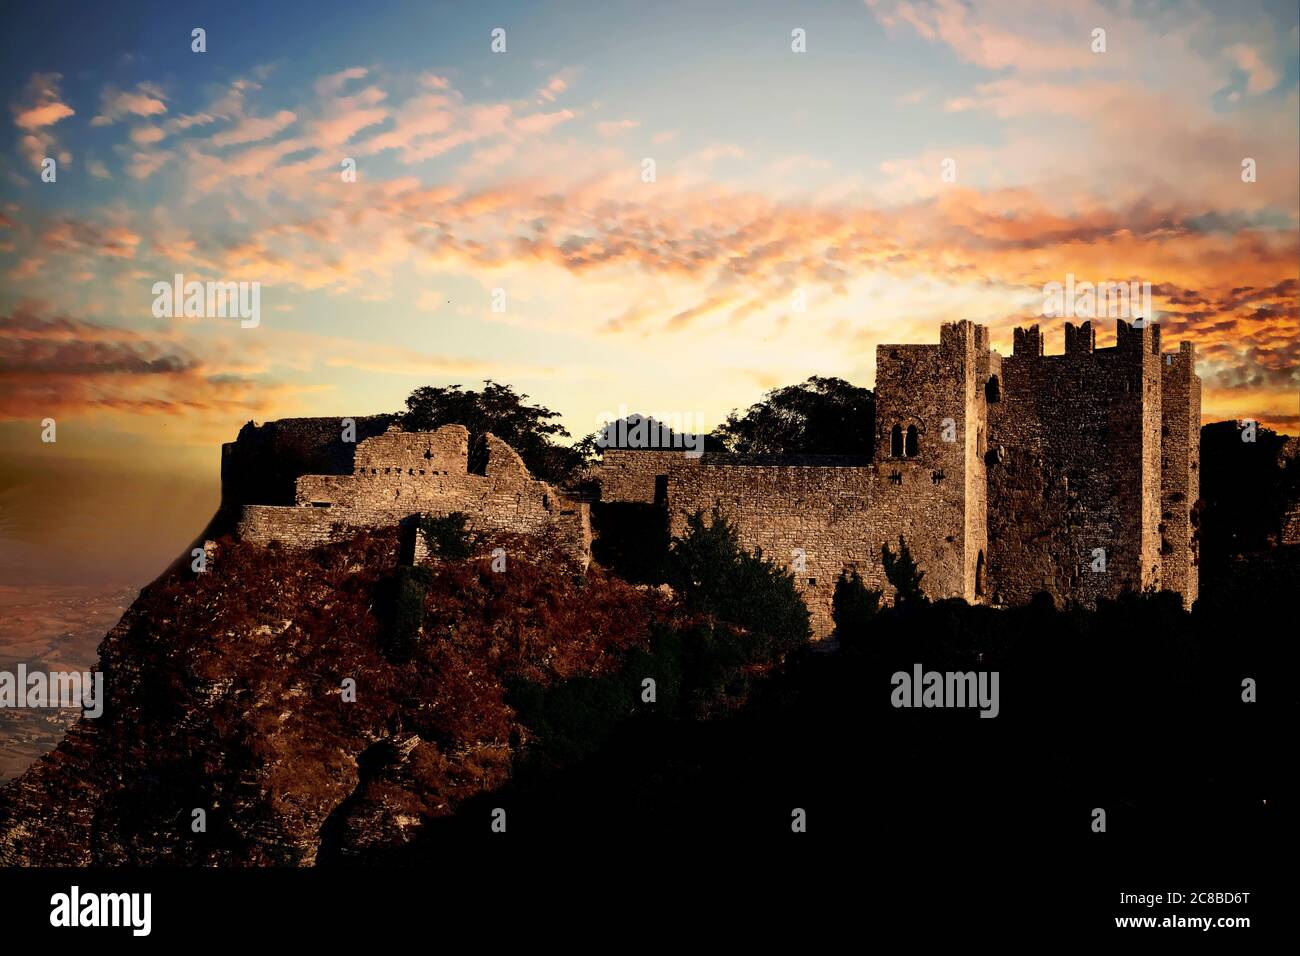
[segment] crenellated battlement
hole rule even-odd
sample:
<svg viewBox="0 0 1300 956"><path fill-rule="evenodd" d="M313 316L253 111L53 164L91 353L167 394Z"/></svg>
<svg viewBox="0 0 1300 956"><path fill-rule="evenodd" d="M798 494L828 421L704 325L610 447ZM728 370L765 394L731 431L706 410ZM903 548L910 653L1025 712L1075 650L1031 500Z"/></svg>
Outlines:
<svg viewBox="0 0 1300 956"><path fill-rule="evenodd" d="M1097 349L1095 323L1063 324L1064 353L1045 355L1040 327L1015 328L1010 357L990 349L987 327L963 321L943 324L935 344L885 344L877 347L874 450L871 458L746 459L658 450L607 449L599 469L602 500L666 508L672 533L682 533L689 513L719 509L735 522L743 544L790 568L811 612L816 637L832 633L831 603L836 580L848 567L890 597L880 552L903 537L922 571L929 597L1017 605L1044 591L1057 603L1088 603L1129 590L1177 590L1188 607L1197 595L1200 384L1191 343L1162 354L1159 326L1118 321L1114 346ZM556 532L582 567L590 559L591 531L588 508L533 477L513 449L490 434L472 448L468 430L455 424L430 432L403 432L387 418L355 419L356 444L340 440L340 419L305 419L246 426L235 443L223 447L223 502L238 512L238 532L249 541L307 547L375 526L409 523L420 515L465 512L476 531Z"/></svg>
<svg viewBox="0 0 1300 956"><path fill-rule="evenodd" d="M1131 589L1164 588L1179 591L1188 607L1196 594L1195 475L1199 450L1199 387L1193 347L1185 342L1176 353L1161 355L1158 325L1118 321L1115 346L1098 349L1094 323L1064 324L1064 353L1044 355L1040 326L1014 329L1011 357L990 350L987 328L964 321L941 325L938 344L887 344L877 346L874 455L869 463L745 463L705 455L701 460L661 451L607 451L600 470L603 501L651 503L668 509L672 530L680 532L689 513L719 508L736 523L743 544L789 566L811 611L816 636L830 634L833 584L845 568L854 568L869 585L891 594L881 563L881 546L903 537L925 574L924 586L930 597L1002 604L1023 603L1043 591L1059 604L1093 602Z"/></svg>
<svg viewBox="0 0 1300 956"><path fill-rule="evenodd" d="M1013 355L1017 357L1027 357L1042 356L1044 352L1041 333L1038 324L1028 327L1018 327L1013 330Z"/></svg>
<svg viewBox="0 0 1300 956"><path fill-rule="evenodd" d="M1039 326L1018 327L1013 330L1013 357L1018 359L1031 358L1058 358L1062 355L1086 355L1096 352L1122 352L1128 354L1161 354L1161 332L1158 323L1135 320L1132 324L1122 319L1116 321L1116 344L1099 350L1096 345L1096 326L1091 320L1076 324L1067 321L1063 325L1063 353L1045 354L1043 336Z"/></svg>

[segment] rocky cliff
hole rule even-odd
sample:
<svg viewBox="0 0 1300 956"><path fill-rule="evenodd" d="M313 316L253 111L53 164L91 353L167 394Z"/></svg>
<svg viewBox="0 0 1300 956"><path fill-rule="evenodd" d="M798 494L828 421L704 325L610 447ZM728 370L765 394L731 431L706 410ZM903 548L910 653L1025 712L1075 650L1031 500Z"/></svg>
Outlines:
<svg viewBox="0 0 1300 956"><path fill-rule="evenodd" d="M668 610L659 592L631 587L596 568L584 580L551 539L516 537L508 544L509 570L497 574L487 560L434 565L427 577L419 642L396 653L389 638L400 579L395 528L302 553L219 540L215 564L202 574L175 567L143 591L99 647L109 703L100 719L80 719L60 745L0 794L0 865L179 864L192 865L311 864L321 856L347 857L400 846L424 821L451 814L464 799L501 786L529 735L506 700L506 682L520 679L543 684L615 668L625 651L647 645L652 622Z"/></svg>

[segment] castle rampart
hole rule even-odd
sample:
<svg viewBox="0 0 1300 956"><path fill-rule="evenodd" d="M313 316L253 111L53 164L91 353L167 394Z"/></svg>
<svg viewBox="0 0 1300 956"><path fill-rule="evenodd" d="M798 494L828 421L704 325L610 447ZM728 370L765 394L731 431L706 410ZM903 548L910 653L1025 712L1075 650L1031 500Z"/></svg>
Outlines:
<svg viewBox="0 0 1300 956"><path fill-rule="evenodd" d="M1185 605L1190 606L1198 597L1199 536L1199 514L1194 507L1199 498L1201 383L1195 372L1195 346L1185 341L1177 352L1163 355L1161 370L1162 408L1160 545L1164 588L1183 594Z"/></svg>
<svg viewBox="0 0 1300 956"><path fill-rule="evenodd" d="M938 345L880 345L877 350L875 449L871 461L797 459L754 462L707 454L697 460L669 451L606 450L600 469L602 501L654 504L668 509L672 533L680 535L691 512L720 510L736 523L742 543L790 569L811 611L816 637L830 634L832 591L842 570L855 567L867 584L893 597L881 565L881 545L895 547L901 534L925 575L923 587L931 598L959 597L971 602L1022 603L1045 591L1058 603L1091 603L1129 589L1177 589L1189 607L1196 595L1195 530L1192 521L1199 440L1199 386L1191 346L1162 357L1158 326L1120 321L1115 347L1098 349L1092 324L1066 325L1064 355L1045 355L1038 326L1015 330L1013 355L1005 358L989 348L987 329L965 321L942 326Z"/></svg>
<svg viewBox="0 0 1300 956"><path fill-rule="evenodd" d="M922 585L928 596L998 604L1023 604L1042 591L1058 603L1091 603L1131 589L1177 590L1188 608L1196 598L1200 388L1192 345L1162 355L1157 325L1119 321L1114 347L1098 348L1092 323L1065 325L1065 353L1048 355L1038 326L1016 329L1011 357L990 350L987 329L966 321L943 325L938 344L880 345L877 350L874 451L871 458L810 457L745 459L708 453L696 459L670 450L605 450L598 472L602 500L666 508L671 533L682 534L688 514L719 510L736 523L742 545L790 569L811 613L815 637L832 633L832 595L840 572L854 567L868 585L893 598L881 564L881 548L904 539L925 576ZM357 444L341 442L339 419L299 419L248 427L223 452L223 505L237 512L239 534L252 542L308 547L375 526L410 523L419 516L465 512L474 531L554 532L583 568L589 560L592 533L588 508L533 477L513 449L489 434L471 456L468 431L457 425L422 433L398 431L385 416L356 419Z"/></svg>
<svg viewBox="0 0 1300 956"><path fill-rule="evenodd" d="M1099 597L1160 586L1159 526L1161 394L1159 331L1157 326L1131 327L1120 320L1116 347L1096 350L1090 324L1066 329L1068 351L1063 355L1016 354L1001 361L1001 400L990 406L990 444L1020 452L990 471L990 507L1013 513L993 518L999 536L990 539L990 571L1004 600L1015 604L1044 589L1059 602L1074 600L1090 605ZM1033 526L1041 520L1036 511L1056 512L1056 506L1037 507L1025 496L1026 478L1014 470L1033 467L1049 477L1044 493L1064 498L1064 526L1039 527L1036 550L1046 555L1050 573L1040 580L1041 560L1026 561L1024 535L1001 536L1013 522Z"/></svg>

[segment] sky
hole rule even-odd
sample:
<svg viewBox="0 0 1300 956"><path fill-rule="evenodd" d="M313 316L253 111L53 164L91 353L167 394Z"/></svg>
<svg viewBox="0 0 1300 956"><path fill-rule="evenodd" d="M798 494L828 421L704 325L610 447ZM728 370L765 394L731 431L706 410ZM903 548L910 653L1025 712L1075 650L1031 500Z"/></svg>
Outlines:
<svg viewBox="0 0 1300 956"><path fill-rule="evenodd" d="M417 386L506 382L557 412L576 439L624 409L715 424L771 388L829 374L871 387L878 343L937 341L939 323L965 318L988 325L995 349L1009 355L1013 327L1039 322L1050 352L1063 351L1063 319L1041 316L1046 283L1148 281L1166 345L1197 343L1205 421L1244 417L1297 433L1297 282L1300 271L1300 45L1296 3L893 0L829 2L281 3L47 3L5 7L0 45L0 579L143 583L199 531L218 500L219 445L250 420L395 411ZM154 283L184 280L259 283L260 319L156 316ZM109 542L130 542L116 561L102 559ZM45 418L57 422L57 442L41 442ZM1102 320L1099 345L1113 343L1113 321Z"/></svg>

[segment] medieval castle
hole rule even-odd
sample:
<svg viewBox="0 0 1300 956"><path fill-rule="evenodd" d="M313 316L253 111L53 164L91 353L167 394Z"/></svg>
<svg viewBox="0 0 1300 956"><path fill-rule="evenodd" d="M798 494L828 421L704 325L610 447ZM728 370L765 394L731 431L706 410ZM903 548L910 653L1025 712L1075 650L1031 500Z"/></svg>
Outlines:
<svg viewBox="0 0 1300 956"><path fill-rule="evenodd" d="M882 567L882 546L904 539L925 576L922 586L931 598L959 597L974 603L1017 604L1045 591L1059 604L1148 589L1177 591L1187 607L1196 599L1200 388L1192 344L1162 355L1157 324L1118 320L1116 345L1098 350L1092 324L1065 325L1065 354L1045 356L1039 327L1015 329L1013 354L1005 358L989 348L987 328L964 321L942 326L938 345L882 345L877 348L875 452L871 459L791 458L765 460L654 450L606 449L596 471L602 501L664 508L673 534L681 533L690 512L719 510L736 524L743 545L791 568L812 616L815 637L832 632L831 599L840 572L854 567L868 586L891 593ZM427 433L401 433L380 416L356 420L358 444L340 443L337 419L289 420L244 428L237 442L223 446L223 503L237 512L238 533L248 541L306 547L366 526L403 523L420 514L465 512L475 530L555 531L583 568L591 558L591 507L534 478L507 444L487 435L485 461L471 469L467 431L458 425ZM308 465L287 469L278 459L286 445Z"/></svg>

